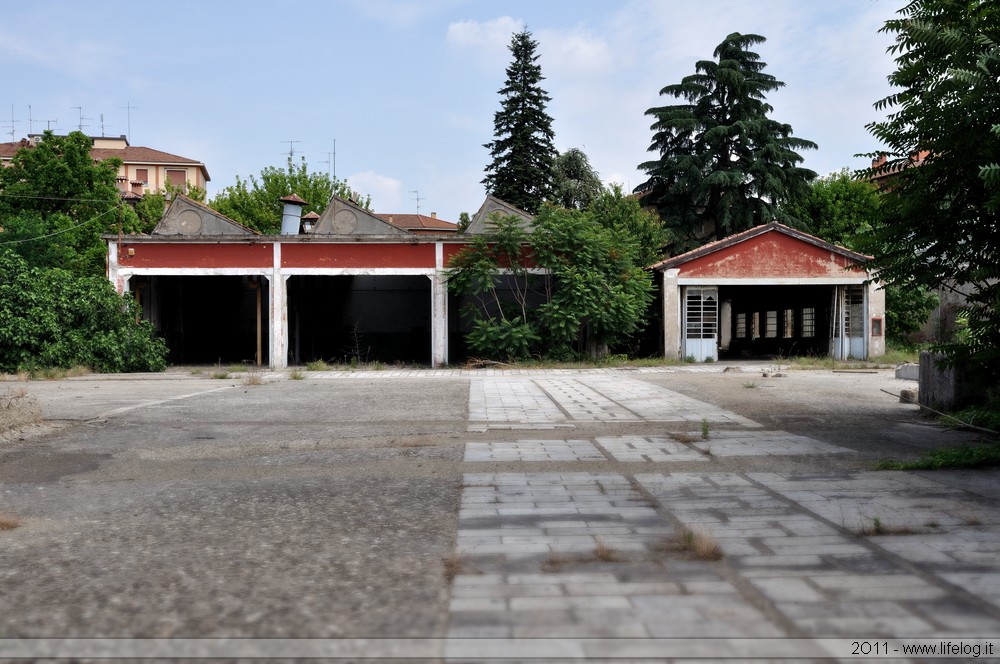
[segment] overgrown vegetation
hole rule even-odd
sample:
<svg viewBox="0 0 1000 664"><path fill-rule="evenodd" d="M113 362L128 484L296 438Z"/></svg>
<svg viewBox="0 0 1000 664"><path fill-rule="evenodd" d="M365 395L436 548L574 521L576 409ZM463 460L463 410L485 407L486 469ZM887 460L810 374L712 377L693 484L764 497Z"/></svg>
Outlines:
<svg viewBox="0 0 1000 664"><path fill-rule="evenodd" d="M1000 85L1000 5L989 1L911 0L881 30L894 38L888 51L896 57L897 69L888 77L895 90L876 104L876 110L886 113L885 120L867 125L874 138L886 147L886 158L865 174L890 179L882 200L883 211L862 246L874 257L868 267L878 270L881 280L904 289L951 287L966 295L967 338L939 348L948 363L963 367L968 377L984 392L1000 385L1000 241L997 232L997 216L1000 211Z"/></svg>
<svg viewBox="0 0 1000 664"><path fill-rule="evenodd" d="M637 201L617 188L603 193L587 210L573 210L545 205L534 219L530 232L516 215L492 219L491 233L478 236L450 261L448 280L451 291L469 296L473 302L464 312L472 321L467 341L473 352L483 357L505 361L534 357L561 360L606 354L609 346L621 342L642 327L653 296L652 275L643 268L653 262L664 239L661 223L655 216L642 210Z"/></svg>
<svg viewBox="0 0 1000 664"><path fill-rule="evenodd" d="M139 320L136 304L131 298L119 296L106 278L99 276L77 277L66 269L30 267L23 258L9 251L0 250L0 372L34 371L45 368L67 369L81 365L103 372L161 371L166 367L167 348L163 340L156 338L149 323Z"/></svg>
<svg viewBox="0 0 1000 664"><path fill-rule="evenodd" d="M308 203L301 211L322 213L327 207L332 196L337 195L346 199L355 199L362 208L369 209L370 197L360 197L347 186L346 182L334 178L326 173L310 172L305 158L297 164L289 158L284 169L271 166L263 168L259 178L251 174L247 180L236 175L236 183L222 190L208 205L216 211L250 228L266 234L276 233L280 230L283 206L280 199L291 194L297 195Z"/></svg>
<svg viewBox="0 0 1000 664"><path fill-rule="evenodd" d="M899 462L895 461L881 461L874 466L876 470L933 470L945 468L971 468L1000 465L1000 443L995 442L972 446L968 445L956 448L936 450L927 453L917 460Z"/></svg>

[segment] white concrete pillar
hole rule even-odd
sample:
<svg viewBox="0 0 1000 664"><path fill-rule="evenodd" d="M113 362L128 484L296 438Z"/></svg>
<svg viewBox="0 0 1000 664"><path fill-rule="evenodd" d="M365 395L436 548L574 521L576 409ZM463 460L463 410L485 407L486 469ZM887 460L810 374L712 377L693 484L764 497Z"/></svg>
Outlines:
<svg viewBox="0 0 1000 664"><path fill-rule="evenodd" d="M447 280L445 274L439 270L433 275L428 275L431 280L431 302L432 310L431 314L432 362L435 367L448 365L448 310L447 306L448 298Z"/></svg>
<svg viewBox="0 0 1000 664"><path fill-rule="evenodd" d="M663 271L663 315L664 337L664 356L668 359L682 359L681 319L681 305L680 288L678 284L679 274L679 269L668 269Z"/></svg>
<svg viewBox="0 0 1000 664"><path fill-rule="evenodd" d="M288 341L287 290L286 286L287 278L283 273L281 266L281 243L276 241L273 245L274 251L274 260L271 274L267 276L269 283L269 344L270 368L275 369L282 369L287 368Z"/></svg>
<svg viewBox="0 0 1000 664"><path fill-rule="evenodd" d="M868 317L868 328L867 333L869 335L868 352L869 359L885 355L886 315L885 292L880 282L872 280L867 286ZM880 327L881 334L875 335L876 327Z"/></svg>

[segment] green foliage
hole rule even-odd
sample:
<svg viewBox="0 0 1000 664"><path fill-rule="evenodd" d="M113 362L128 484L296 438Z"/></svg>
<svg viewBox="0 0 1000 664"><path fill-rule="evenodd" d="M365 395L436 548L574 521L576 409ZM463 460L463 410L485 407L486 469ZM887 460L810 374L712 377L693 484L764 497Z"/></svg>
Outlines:
<svg viewBox="0 0 1000 664"><path fill-rule="evenodd" d="M789 218L796 220L801 228L829 242L857 251L865 244L865 239L882 216L882 195L872 183L854 177L846 168L837 173L813 180L805 194L781 206L781 210ZM920 330L939 301L935 291L916 284L902 286L889 284L884 287L886 295L886 333L889 340L898 343L905 343L909 334Z"/></svg>
<svg viewBox="0 0 1000 664"><path fill-rule="evenodd" d="M815 179L801 196L782 205L781 210L786 218L795 220L798 227L829 242L851 249L856 250L858 237L869 232L880 213L881 197L877 188L866 180L856 179L846 167L839 172Z"/></svg>
<svg viewBox="0 0 1000 664"><path fill-rule="evenodd" d="M477 305L466 313L474 318L473 329L467 339L471 348L482 355L506 360L522 359L535 355L551 359L567 359L587 353L597 355L641 328L653 296L652 274L644 268L649 264L650 246L661 247L663 234L656 216L643 211L634 198L624 196L619 187L602 194L587 210L572 210L545 205L534 219L531 234L524 229L522 220L513 215L492 220L491 233L476 237L449 264L449 289L472 296ZM528 306L531 295L542 299L537 308Z"/></svg>
<svg viewBox="0 0 1000 664"><path fill-rule="evenodd" d="M526 30L513 35L509 48L512 54L512 61L506 70L506 82L499 92L501 96L501 109L494 116L494 140L483 146L489 149L492 161L485 169L486 176L482 181L488 193L532 214L536 213L544 201L552 197L553 165L556 155L553 140L552 119L546 111L546 105L551 99L539 84L544 80L535 50L538 44Z"/></svg>
<svg viewBox="0 0 1000 664"><path fill-rule="evenodd" d="M0 372L10 372L46 367L68 368L81 365L103 372L157 371L166 367L166 343L154 337L148 321L137 322L138 315L134 299L119 296L106 278L97 276L78 277L64 269L31 267L23 258L11 251L1 251L0 256Z"/></svg>
<svg viewBox="0 0 1000 664"><path fill-rule="evenodd" d="M91 140L79 131L60 138L47 130L40 141L32 147L23 148L16 153L9 167L0 170L0 246L14 250L32 266L65 268L81 275L104 275L106 247L101 234L121 230L126 233L139 232L141 226L138 216L127 206L123 205L116 184L118 160L109 160L95 164L90 156Z"/></svg>
<svg viewBox="0 0 1000 664"><path fill-rule="evenodd" d="M208 205L216 211L250 228L266 234L272 234L280 231L283 205L279 199L294 193L308 203L302 210L303 214L310 212L323 213L333 195L348 199L356 195L345 183L324 173L309 172L305 158L296 166L289 157L285 169L270 166L263 169L259 179L251 175L247 181L236 175L236 184L225 188ZM366 197L359 203L366 209L370 209L370 197Z"/></svg>
<svg viewBox="0 0 1000 664"><path fill-rule="evenodd" d="M649 152L659 153L659 158L639 165L650 177L635 190L647 194L645 203L655 205L675 236L676 249L681 250L715 239L765 223L776 217L783 220L778 205L803 193L815 173L798 165L803 160L796 150L817 148L813 142L793 137L792 128L767 117L774 110L765 100L766 95L785 85L764 71L766 64L749 48L766 40L760 35L732 33L714 51L715 60L696 62L696 73L683 78L681 83L665 86L659 93L683 100L680 104L650 108L645 114L656 118L651 128L654 133Z"/></svg>
<svg viewBox="0 0 1000 664"><path fill-rule="evenodd" d="M1000 444L993 443L973 447L963 446L958 448L937 450L927 453L919 459L907 462L880 462L875 465L875 470L933 470L943 468L970 468L1000 465Z"/></svg>
<svg viewBox="0 0 1000 664"><path fill-rule="evenodd" d="M962 364L983 388L1000 385L1000 235L997 231L1000 182L995 163L1000 150L1000 55L1000 4L985 1L911 0L881 30L896 37L888 51L896 56L897 69L888 78L897 90L875 104L877 110L888 112L884 121L870 123L867 128L887 149L888 160L864 174L889 176L883 203L884 214L861 246L875 257L870 263L883 280L904 288L955 285L970 293L965 311L968 322L966 343L941 346L949 363ZM917 156L927 155L918 166L911 166Z"/></svg>
<svg viewBox="0 0 1000 664"><path fill-rule="evenodd" d="M566 208L575 209L585 209L600 196L604 188L598 175L591 166L586 154L576 148L572 148L556 156L553 166L553 194L552 201L556 204Z"/></svg>

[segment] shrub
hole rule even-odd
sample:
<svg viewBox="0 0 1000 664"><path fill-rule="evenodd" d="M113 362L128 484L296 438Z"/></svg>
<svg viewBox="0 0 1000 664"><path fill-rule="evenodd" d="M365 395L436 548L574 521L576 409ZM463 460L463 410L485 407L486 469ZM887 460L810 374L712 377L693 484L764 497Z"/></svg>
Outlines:
<svg viewBox="0 0 1000 664"><path fill-rule="evenodd" d="M12 252L0 252L0 371L12 372L52 367L66 369L76 366L85 366L97 371L110 372L159 371L166 367L167 348L164 341L155 337L150 323L140 320L134 299L118 295L110 283L102 277L77 277L68 271L57 268L28 267L24 259Z"/></svg>

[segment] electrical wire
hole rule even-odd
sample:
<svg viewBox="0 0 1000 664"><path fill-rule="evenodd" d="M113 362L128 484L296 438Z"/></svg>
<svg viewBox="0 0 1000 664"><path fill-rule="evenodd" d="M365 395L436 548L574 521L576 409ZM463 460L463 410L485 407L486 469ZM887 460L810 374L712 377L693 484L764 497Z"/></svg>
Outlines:
<svg viewBox="0 0 1000 664"><path fill-rule="evenodd" d="M35 237L4 241L0 242L0 246L19 244L35 241L52 237L83 227L92 223L112 212L116 211L120 208L116 207L110 209L99 215L77 225L51 233Z"/></svg>

